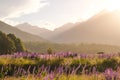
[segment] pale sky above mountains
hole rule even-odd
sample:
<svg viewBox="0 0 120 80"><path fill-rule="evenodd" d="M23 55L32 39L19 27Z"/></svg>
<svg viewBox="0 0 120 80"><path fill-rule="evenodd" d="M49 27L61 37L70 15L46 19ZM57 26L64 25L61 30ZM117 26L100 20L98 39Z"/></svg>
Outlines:
<svg viewBox="0 0 120 80"><path fill-rule="evenodd" d="M96 14L105 9L105 10L112 11L120 8L120 0L0 0L0 20L4 21L12 25L15 25L21 23L27 22L33 25L37 25L37 26L46 28L52 30L66 23L71 22L78 22L86 20L92 16Z"/></svg>

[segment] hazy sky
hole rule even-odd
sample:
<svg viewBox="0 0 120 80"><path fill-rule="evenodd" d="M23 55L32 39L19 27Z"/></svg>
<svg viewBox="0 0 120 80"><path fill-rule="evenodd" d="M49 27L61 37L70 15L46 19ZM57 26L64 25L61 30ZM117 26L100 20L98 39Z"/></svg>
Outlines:
<svg viewBox="0 0 120 80"><path fill-rule="evenodd" d="M120 0L0 0L0 19L12 25L16 25L17 24L27 22L33 25L39 25L37 26L42 27L53 30L54 29L66 23L71 22L77 22L88 19L90 17L104 9L111 10L111 11L117 8L120 8Z"/></svg>

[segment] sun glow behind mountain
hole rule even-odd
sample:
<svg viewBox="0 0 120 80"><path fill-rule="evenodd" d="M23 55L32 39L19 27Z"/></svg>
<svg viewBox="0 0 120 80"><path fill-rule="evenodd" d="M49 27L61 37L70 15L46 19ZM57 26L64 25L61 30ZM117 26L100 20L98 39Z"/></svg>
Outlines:
<svg viewBox="0 0 120 80"><path fill-rule="evenodd" d="M120 10L120 0L103 0L104 3L105 1L105 8L109 11Z"/></svg>

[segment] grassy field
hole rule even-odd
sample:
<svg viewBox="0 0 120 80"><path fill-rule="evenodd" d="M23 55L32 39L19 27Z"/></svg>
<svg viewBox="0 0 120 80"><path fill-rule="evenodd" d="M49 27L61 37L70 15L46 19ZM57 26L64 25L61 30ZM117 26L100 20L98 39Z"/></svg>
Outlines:
<svg viewBox="0 0 120 80"><path fill-rule="evenodd" d="M70 52L66 52L67 53L44 54L36 53L17 53L9 55L1 55L0 58L0 79L3 80L120 80L119 75L120 77L120 55L119 53L105 54L78 54Z"/></svg>
<svg viewBox="0 0 120 80"><path fill-rule="evenodd" d="M111 53L115 53L120 52L120 46L109 45L101 44L89 44L85 43L75 44L65 44L51 43L47 43L33 42L24 42L26 49L31 52L46 53L48 48L51 48L53 52L56 52L54 53L59 52L65 52L70 51L76 53L82 53L95 54L99 52Z"/></svg>

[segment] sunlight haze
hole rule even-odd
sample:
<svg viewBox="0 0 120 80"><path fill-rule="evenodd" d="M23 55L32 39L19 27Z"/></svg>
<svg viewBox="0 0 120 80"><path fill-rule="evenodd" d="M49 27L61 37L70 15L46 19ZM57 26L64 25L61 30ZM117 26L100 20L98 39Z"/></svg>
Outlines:
<svg viewBox="0 0 120 80"><path fill-rule="evenodd" d="M8 0L0 0L0 19L12 25L15 25L26 22L30 24L38 26L42 28L46 28L50 30L53 30L65 24L70 22L72 23L85 21L86 20L103 10L113 11L117 9L120 9L120 0L18 0L9 0L9 3Z"/></svg>

